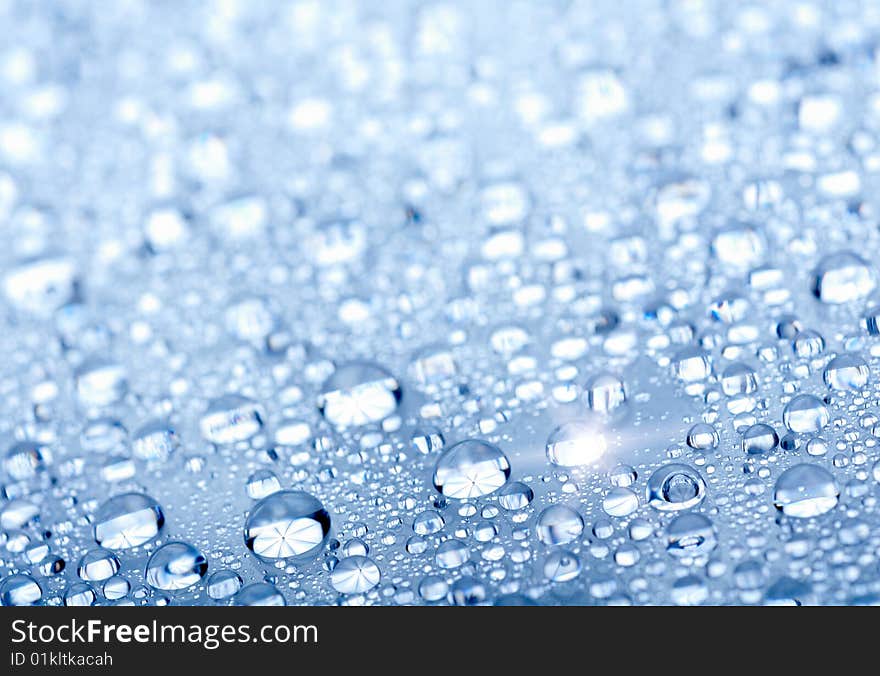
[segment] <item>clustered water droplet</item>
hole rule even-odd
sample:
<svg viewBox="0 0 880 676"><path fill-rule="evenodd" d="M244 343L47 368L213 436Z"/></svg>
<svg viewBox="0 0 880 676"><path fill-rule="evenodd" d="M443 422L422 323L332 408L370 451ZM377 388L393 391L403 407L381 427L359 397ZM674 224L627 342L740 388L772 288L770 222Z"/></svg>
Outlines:
<svg viewBox="0 0 880 676"><path fill-rule="evenodd" d="M839 10L830 3L656 3L645 13L621 3L486 3L451 0L438 3L233 3L221 12L158 2L110 13L80 2L21 11L20 3L0 3L0 221L7 244L0 253L0 399L0 605L241 605L877 604L880 476L880 314L877 211L880 14L864 3Z"/></svg>

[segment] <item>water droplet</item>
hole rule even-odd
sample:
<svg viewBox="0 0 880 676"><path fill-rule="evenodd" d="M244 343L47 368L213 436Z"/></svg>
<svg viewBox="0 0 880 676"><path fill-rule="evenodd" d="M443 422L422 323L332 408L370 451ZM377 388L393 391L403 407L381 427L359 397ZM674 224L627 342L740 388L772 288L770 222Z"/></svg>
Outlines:
<svg viewBox="0 0 880 676"><path fill-rule="evenodd" d="M23 574L12 574L0 581L0 605L5 606L26 606L38 604L42 597L42 590L39 584L30 576Z"/></svg>
<svg viewBox="0 0 880 676"><path fill-rule="evenodd" d="M543 568L544 577L549 580L555 582L566 582L576 578L581 573L581 564L579 558L573 553L562 550L556 550L549 555L545 561Z"/></svg>
<svg viewBox="0 0 880 676"><path fill-rule="evenodd" d="M21 262L10 269L3 278L3 286L5 295L10 304L18 310L26 313L46 317L75 298L78 286L78 274L76 265L73 260L65 256L50 256Z"/></svg>
<svg viewBox="0 0 880 676"><path fill-rule="evenodd" d="M534 498L534 492L529 486L521 482L511 482L500 488L497 494L499 503L505 510L514 511L523 509L529 505Z"/></svg>
<svg viewBox="0 0 880 676"><path fill-rule="evenodd" d="M284 597L276 587L268 583L258 582L243 587L234 597L234 605L239 606L287 606Z"/></svg>
<svg viewBox="0 0 880 676"><path fill-rule="evenodd" d="M137 458L147 461L165 461L178 449L180 442L174 429L166 420L152 420L139 427L132 435L132 454Z"/></svg>
<svg viewBox="0 0 880 676"><path fill-rule="evenodd" d="M719 261L734 268L746 269L758 265L763 259L767 248L765 240L761 233L753 226L743 223L732 223L717 233L712 244L712 250Z"/></svg>
<svg viewBox="0 0 880 676"><path fill-rule="evenodd" d="M100 547L91 549L82 556L77 567L77 573L80 578L85 581L103 581L112 577L118 573L121 567L121 564L117 556L111 551Z"/></svg>
<svg viewBox="0 0 880 676"><path fill-rule="evenodd" d="M813 281L812 292L822 303L835 304L844 304L867 297L875 287L876 283L874 270L869 266L867 262L855 253L845 251L831 254L822 258L813 272Z"/></svg>
<svg viewBox="0 0 880 676"><path fill-rule="evenodd" d="M164 545L155 551L147 563L145 574L146 582L151 586L158 589L169 591L174 591L184 589L198 583L206 573L209 565L203 554L190 544L183 542L172 542Z"/></svg>
<svg viewBox="0 0 880 676"><path fill-rule="evenodd" d="M246 491L249 498L256 500L261 499L281 490L281 483L277 476L270 470L258 470L249 477L246 484Z"/></svg>
<svg viewBox="0 0 880 676"><path fill-rule="evenodd" d="M214 600L222 600L227 599L235 595L242 588L242 578L233 570L226 569L214 572L207 580L206 589L208 596Z"/></svg>
<svg viewBox="0 0 880 676"><path fill-rule="evenodd" d="M826 405L817 397L807 394L802 394L794 397L785 407L783 411L783 422L788 429L796 433L816 433L822 430L830 421L830 414Z"/></svg>
<svg viewBox="0 0 880 676"><path fill-rule="evenodd" d="M244 531L245 545L261 559L271 560L314 557L323 546L329 535L331 524L330 517L320 501L306 492L289 490L275 493L263 499L254 506L247 518Z"/></svg>
<svg viewBox="0 0 880 676"><path fill-rule="evenodd" d="M676 558L706 554L712 551L717 545L717 540L713 524L709 518L701 514L691 512L682 514L676 517L669 525L666 532L667 540L667 552Z"/></svg>
<svg viewBox="0 0 880 676"><path fill-rule="evenodd" d="M654 471L648 481L647 490L647 500L652 507L660 511L676 511L693 508L704 500L706 495L706 485L701 475L690 466L678 463L670 463Z"/></svg>
<svg viewBox="0 0 880 676"><path fill-rule="evenodd" d="M222 396L211 401L206 411L199 421L200 430L202 435L207 441L217 444L229 444L247 440L259 433L262 429L265 416L261 406L252 400L240 395L231 394Z"/></svg>
<svg viewBox="0 0 880 676"><path fill-rule="evenodd" d="M15 480L26 480L34 477L40 472L44 471L52 460L52 454L48 447L33 441L23 441L15 444L7 451L3 464L5 471Z"/></svg>
<svg viewBox="0 0 880 676"><path fill-rule="evenodd" d="M623 381L619 378L611 374L600 374L590 379L586 385L585 392L587 406L594 411L605 414L610 413L625 403L627 399Z"/></svg>
<svg viewBox="0 0 880 676"><path fill-rule="evenodd" d="M639 505L638 495L628 488L617 487L607 493L602 503L603 509L609 516L620 517L628 516L636 511Z"/></svg>
<svg viewBox="0 0 880 676"><path fill-rule="evenodd" d="M117 362L95 357L87 360L77 369L75 375L77 396L82 404L89 407L100 407L109 405L121 399L128 392L128 385L126 369Z"/></svg>
<svg viewBox="0 0 880 676"><path fill-rule="evenodd" d="M870 373L868 365L861 356L853 354L844 354L833 358L824 369L823 380L828 387L835 390L852 391L859 391L867 385Z"/></svg>
<svg viewBox="0 0 880 676"><path fill-rule="evenodd" d="M94 524L94 539L101 546L114 550L134 548L146 543L158 536L165 522L164 513L159 503L147 495L136 493L127 493L109 499L96 512Z"/></svg>
<svg viewBox="0 0 880 676"><path fill-rule="evenodd" d="M97 595L93 588L86 583L73 583L66 588L63 595L64 605L70 607L85 607L92 606L97 599Z"/></svg>
<svg viewBox="0 0 880 676"><path fill-rule="evenodd" d="M536 535L543 544L554 546L571 542L580 536L584 527L583 519L577 511L565 505L554 505L544 509L538 517L536 525Z"/></svg>
<svg viewBox="0 0 880 676"><path fill-rule="evenodd" d="M504 486L510 475L510 464L504 453L496 446L477 439L468 439L453 445L447 449L437 461L433 475L433 486L444 496L459 499L468 499L485 496Z"/></svg>
<svg viewBox="0 0 880 676"><path fill-rule="evenodd" d="M375 364L367 362L350 362L338 367L325 382L318 398L318 407L324 417L333 425L342 428L365 425L383 420L395 411L401 398L401 389L397 380L385 369Z"/></svg>
<svg viewBox="0 0 880 676"><path fill-rule="evenodd" d="M349 556L338 563L330 574L331 584L340 594L359 594L370 590L379 584L381 577L380 569L373 560L365 556Z"/></svg>
<svg viewBox="0 0 880 676"><path fill-rule="evenodd" d="M452 569L457 568L465 564L470 559L470 549L466 543L458 539L453 538L442 542L437 548L435 554L435 561L440 568L447 569Z"/></svg>
<svg viewBox="0 0 880 676"><path fill-rule="evenodd" d="M673 359L673 369L676 376L683 381L688 383L700 381L705 379L711 374L711 360L709 355L704 351L696 347L688 347L677 353Z"/></svg>
<svg viewBox="0 0 880 676"><path fill-rule="evenodd" d="M605 439L602 433L593 425L581 422L569 422L557 428L549 437L546 446L546 454L548 459L552 464L565 467L570 467L591 464L597 462L603 455L607 448Z"/></svg>
<svg viewBox="0 0 880 676"><path fill-rule="evenodd" d="M840 492L834 479L828 471L818 465L804 463L793 466L781 474L776 483L773 493L773 501L776 508L786 515L799 518L808 518L823 514L834 508L837 504Z"/></svg>
<svg viewBox="0 0 880 676"><path fill-rule="evenodd" d="M768 453L777 447L779 442L779 438L775 430L771 426L760 423L751 426L743 433L742 444L743 451L748 454L755 455Z"/></svg>
<svg viewBox="0 0 880 676"><path fill-rule="evenodd" d="M697 423L689 431L687 437L687 444L696 450L708 450L716 448L719 442L719 436L717 431L713 426L706 423Z"/></svg>

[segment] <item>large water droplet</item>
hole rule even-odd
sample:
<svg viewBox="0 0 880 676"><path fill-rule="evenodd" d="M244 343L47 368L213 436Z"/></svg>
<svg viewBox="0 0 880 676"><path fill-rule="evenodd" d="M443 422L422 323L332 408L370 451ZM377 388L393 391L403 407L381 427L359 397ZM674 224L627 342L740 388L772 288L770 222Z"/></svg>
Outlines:
<svg viewBox="0 0 880 676"><path fill-rule="evenodd" d="M625 403L627 398L623 381L618 377L612 374L600 374L590 379L585 388L585 397L587 405L590 409L599 413L610 413Z"/></svg>
<svg viewBox="0 0 880 676"><path fill-rule="evenodd" d="M555 546L571 542L579 537L583 531L584 525L583 519L577 511L565 505L553 505L543 510L537 519L536 528L536 535L542 543Z"/></svg>
<svg viewBox="0 0 880 676"><path fill-rule="evenodd" d="M830 422L830 414L826 405L817 397L807 394L801 394L793 398L785 407L783 411L783 422L790 431L798 433L815 433L820 431Z"/></svg>
<svg viewBox="0 0 880 676"><path fill-rule="evenodd" d="M365 425L383 420L395 411L401 398L401 389L397 380L384 368L369 362L350 362L338 367L324 383L318 398L318 406L322 414L331 424L342 428Z"/></svg>
<svg viewBox="0 0 880 676"><path fill-rule="evenodd" d="M510 464L504 453L497 447L487 442L475 439L468 439L453 445L446 450L437 461L433 475L433 484L440 493L448 497L459 499L468 499L487 495L501 488L507 481L510 475Z"/></svg>
<svg viewBox="0 0 880 676"><path fill-rule="evenodd" d="M380 569L373 560L365 556L356 555L347 557L339 562L332 571L330 576L332 585L340 594L359 594L368 591L380 583L381 576Z"/></svg>
<svg viewBox="0 0 880 676"><path fill-rule="evenodd" d="M822 302L832 304L840 304L847 303L867 297L876 286L875 271L867 262L855 253L845 251L828 255L821 260L813 272L813 281L812 292Z"/></svg>
<svg viewBox="0 0 880 676"><path fill-rule="evenodd" d="M869 366L863 358L856 354L844 354L834 357L827 365L823 373L823 380L828 387L835 390L852 391L859 391L867 385L870 374Z"/></svg>
<svg viewBox="0 0 880 676"><path fill-rule="evenodd" d="M840 491L831 474L819 465L804 463L793 466L781 474L776 483L773 493L773 500L775 507L788 516L803 518L813 517L826 513L835 507L838 501Z"/></svg>
<svg viewBox="0 0 880 676"><path fill-rule="evenodd" d="M679 558L709 553L716 547L717 543L714 527L711 520L704 515L696 513L687 513L677 516L669 525L666 532L667 540L667 552L673 556Z"/></svg>
<svg viewBox="0 0 880 676"><path fill-rule="evenodd" d="M165 520L163 511L159 503L147 495L136 493L127 493L112 498L103 504L96 512L94 526L94 537L97 544L112 550L127 549L137 547L148 542L157 536L163 527Z"/></svg>
<svg viewBox="0 0 880 676"><path fill-rule="evenodd" d="M211 402L199 422L201 434L207 440L216 444L228 444L248 440L262 430L265 415L261 406L252 400L240 395L228 394L215 399Z"/></svg>
<svg viewBox="0 0 880 676"><path fill-rule="evenodd" d="M657 469L648 480L647 491L647 500L652 507L660 511L677 511L692 508L701 503L706 495L706 485L701 475L690 466L678 463L671 463Z"/></svg>
<svg viewBox="0 0 880 676"><path fill-rule="evenodd" d="M168 591L174 591L184 589L193 585L200 581L207 571L208 563L204 555L189 543L181 542L172 542L164 545L155 551L147 563L145 574L146 582L152 587Z"/></svg>
<svg viewBox="0 0 880 676"><path fill-rule="evenodd" d="M607 447L605 437L594 425L576 421L564 424L551 433L546 445L546 454L549 461L555 465L566 467L585 465L597 462L605 452Z"/></svg>
<svg viewBox="0 0 880 676"><path fill-rule="evenodd" d="M30 576L23 574L12 574L0 581L0 605L5 606L26 606L38 604L42 597L42 590L39 584Z"/></svg>
<svg viewBox="0 0 880 676"><path fill-rule="evenodd" d="M244 531L245 545L261 559L272 560L300 557L305 558L316 555L328 538L331 525L330 516L320 501L306 492L289 490L275 493L263 499L254 506L247 518Z"/></svg>

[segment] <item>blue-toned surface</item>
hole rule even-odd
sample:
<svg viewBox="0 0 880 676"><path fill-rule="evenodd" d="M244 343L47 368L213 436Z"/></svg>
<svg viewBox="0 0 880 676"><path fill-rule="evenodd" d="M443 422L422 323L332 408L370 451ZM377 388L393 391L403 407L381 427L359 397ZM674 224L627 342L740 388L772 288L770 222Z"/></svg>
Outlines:
<svg viewBox="0 0 880 676"><path fill-rule="evenodd" d="M868 2L382 2L0 2L0 349L0 601L4 604L653 604L870 603L880 600L880 459L877 196L880 176L880 7Z"/></svg>

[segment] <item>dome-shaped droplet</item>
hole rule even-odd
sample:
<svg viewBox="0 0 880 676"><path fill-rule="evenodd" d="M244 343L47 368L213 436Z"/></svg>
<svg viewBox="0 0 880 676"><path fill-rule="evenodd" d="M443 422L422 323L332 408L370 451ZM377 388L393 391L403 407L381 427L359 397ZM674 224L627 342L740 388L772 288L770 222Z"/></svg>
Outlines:
<svg viewBox="0 0 880 676"><path fill-rule="evenodd" d="M487 224L494 226L512 225L522 220L527 214L530 207L530 198L524 186L519 181L513 180L495 182L483 187L479 195L481 210L481 215Z"/></svg>
<svg viewBox="0 0 880 676"><path fill-rule="evenodd" d="M209 597L214 600L219 600L226 599L236 594L242 587L242 578L233 570L225 569L214 572L208 579L206 585L206 590Z"/></svg>
<svg viewBox="0 0 880 676"><path fill-rule="evenodd" d="M578 538L583 531L584 525L583 519L577 511L565 505L553 505L543 510L539 516L536 525L536 536L542 543L555 546L568 543Z"/></svg>
<svg viewBox="0 0 880 676"><path fill-rule="evenodd" d="M434 602L442 600L446 597L448 590L448 583L442 577L435 575L428 575L421 580L418 587L419 595L425 600L429 602Z"/></svg>
<svg viewBox="0 0 880 676"><path fill-rule="evenodd" d="M431 426L421 426L413 430L411 438L412 445L417 452L423 455L428 455L442 449L445 445L445 438L440 430Z"/></svg>
<svg viewBox="0 0 880 676"><path fill-rule="evenodd" d="M128 493L111 498L100 507L95 515L94 528L94 537L97 544L112 550L126 549L140 546L156 537L162 529L165 521L163 511L159 503L147 495L136 493Z"/></svg>
<svg viewBox="0 0 880 676"><path fill-rule="evenodd" d="M33 578L28 575L22 574L12 574L0 581L0 606L27 606L37 604L42 598L42 590L39 584Z"/></svg>
<svg viewBox="0 0 880 676"><path fill-rule="evenodd" d="M521 482L515 481L507 484L498 491L497 495L499 504L506 510L511 511L521 510L528 506L534 498L534 492L529 486Z"/></svg>
<svg viewBox="0 0 880 676"><path fill-rule="evenodd" d="M119 600L125 598L129 593L131 589L131 585L127 578L120 575L115 575L104 582L102 589L104 596L109 600Z"/></svg>
<svg viewBox="0 0 880 676"><path fill-rule="evenodd" d="M763 260L767 247L765 238L757 228L749 224L737 222L733 222L718 232L712 242L712 251L717 259L722 263L736 269L745 269L756 266Z"/></svg>
<svg viewBox="0 0 880 676"><path fill-rule="evenodd" d="M663 466L653 472L648 481L647 492L648 503L654 508L660 511L677 511L691 508L701 503L706 495L706 485L701 475L693 468L687 465L679 463L672 463Z"/></svg>
<svg viewBox="0 0 880 676"><path fill-rule="evenodd" d="M67 256L48 256L39 258L25 260L8 269L3 278L3 288L6 299L16 310L41 317L47 317L75 298L78 285L78 274L75 262Z"/></svg>
<svg viewBox="0 0 880 676"><path fill-rule="evenodd" d="M862 258L854 252L844 251L828 255L821 259L813 272L813 281L812 292L822 302L832 304L840 304L852 302L867 297L875 287L876 282L874 269Z"/></svg>
<svg viewBox="0 0 880 676"><path fill-rule="evenodd" d="M754 392L758 389L756 373L754 369L747 364L739 362L734 362L726 367L723 372L721 378L722 389L727 396L734 396L742 394L750 394Z"/></svg>
<svg viewBox="0 0 880 676"><path fill-rule="evenodd" d="M751 426L743 432L742 445L743 449L747 454L756 455L770 452L778 446L779 442L779 438L776 432L771 426L761 423Z"/></svg>
<svg viewBox="0 0 880 676"><path fill-rule="evenodd" d="M609 516L620 517L628 516L637 510L639 506L639 499L637 494L628 488L622 487L616 487L609 491L603 500L602 505L603 509Z"/></svg>
<svg viewBox="0 0 880 676"><path fill-rule="evenodd" d="M731 290L716 298L709 306L709 315L715 320L722 323L731 324L744 320L749 310L750 304L748 298L737 292Z"/></svg>
<svg viewBox="0 0 880 676"><path fill-rule="evenodd" d="M88 584L83 582L81 583L73 583L66 588L63 595L64 605L70 607L85 607L92 606L95 602L97 598L96 591Z"/></svg>
<svg viewBox="0 0 880 676"><path fill-rule="evenodd" d="M445 496L458 499L469 499L487 495L499 489L507 482L511 471L509 461L501 449L485 441L474 439L468 439L452 445L441 455L436 464L433 475L433 484L438 491Z"/></svg>
<svg viewBox="0 0 880 676"><path fill-rule="evenodd" d="M259 500L281 490L281 482L278 478L275 473L267 469L261 469L256 471L248 477L246 484L246 492L249 497L254 500Z"/></svg>
<svg viewBox="0 0 880 676"><path fill-rule="evenodd" d="M110 578L118 573L121 567L121 564L117 556L111 551L102 547L89 549L81 558L77 567L77 574L82 580L91 582L102 581Z"/></svg>
<svg viewBox="0 0 880 676"><path fill-rule="evenodd" d="M184 589L193 585L200 581L207 571L208 563L204 555L189 543L181 542L172 542L164 545L155 551L147 563L145 574L146 582L152 587L167 591L174 591Z"/></svg>
<svg viewBox="0 0 880 676"><path fill-rule="evenodd" d="M839 497L840 491L832 475L825 469L819 465L804 463L793 466L781 474L777 480L773 493L773 503L784 515L801 518L814 517L825 513L836 507Z"/></svg>
<svg viewBox="0 0 880 676"><path fill-rule="evenodd" d="M620 378L612 374L599 374L588 381L585 388L585 397L587 405L591 410L600 413L610 413L625 403L627 398L624 383Z"/></svg>
<svg viewBox="0 0 880 676"><path fill-rule="evenodd" d="M843 354L835 357L828 363L823 372L823 380L828 387L835 390L852 391L860 391L867 385L871 371L866 361L860 356L856 354Z"/></svg>
<svg viewBox="0 0 880 676"><path fill-rule="evenodd" d="M816 396L808 394L801 394L794 397L785 407L783 411L783 422L790 431L798 433L815 433L820 431L830 422L830 413L825 403Z"/></svg>
<svg viewBox="0 0 880 676"><path fill-rule="evenodd" d="M421 349L414 357L409 369L414 380L424 387L436 386L449 380L456 375L458 367L452 352L446 347L442 345L435 345Z"/></svg>
<svg viewBox="0 0 880 676"><path fill-rule="evenodd" d="M318 499L306 492L286 490L274 493L263 499L254 506L247 518L244 531L245 545L262 559L269 560L310 557L317 554L328 538L331 525L330 516Z"/></svg>
<svg viewBox="0 0 880 676"><path fill-rule="evenodd" d="M422 536L431 535L440 531L445 525L445 521L442 515L438 512L434 510L426 510L415 517L413 521L412 528L415 533Z"/></svg>
<svg viewBox="0 0 880 676"><path fill-rule="evenodd" d="M14 530L19 529L38 518L40 514L40 508L29 500L21 499L14 499L5 503L0 510L0 529L5 530Z"/></svg>
<svg viewBox="0 0 880 676"><path fill-rule="evenodd" d="M719 435L714 426L706 423L696 423L689 431L687 437L687 445L696 450L708 450L716 448L719 442Z"/></svg>
<svg viewBox="0 0 880 676"><path fill-rule="evenodd" d="M3 468L13 480L26 480L32 478L44 470L52 461L52 453L48 447L35 441L23 441L12 444L3 460Z"/></svg>
<svg viewBox="0 0 880 676"><path fill-rule="evenodd" d="M325 419L335 426L342 428L364 425L381 421L395 411L401 398L401 389L397 379L381 366L368 362L349 362L338 367L324 383L318 398L318 407Z"/></svg>
<svg viewBox="0 0 880 676"><path fill-rule="evenodd" d="M330 575L331 583L335 590L342 594L359 594L368 591L380 583L381 575L380 569L373 560L365 556L355 555L343 559L335 566Z"/></svg>
<svg viewBox="0 0 880 676"><path fill-rule="evenodd" d="M229 306L225 314L225 322L227 330L239 340L258 343L264 340L276 326L276 317L265 300L257 297L241 299Z"/></svg>
<svg viewBox="0 0 880 676"><path fill-rule="evenodd" d="M437 547L435 553L435 562L440 568L447 569L452 569L457 568L465 564L470 559L470 549L466 543L456 538L452 538L442 542Z"/></svg>
<svg viewBox="0 0 880 676"><path fill-rule="evenodd" d="M76 389L77 396L82 405L90 407L101 407L110 405L122 398L128 391L127 371L122 365L114 361L101 358L90 358L77 368L75 375Z"/></svg>
<svg viewBox="0 0 880 676"><path fill-rule="evenodd" d="M115 451L124 451L125 440L127 439L127 431L121 422L111 417L101 417L89 422L84 428L80 436L80 444L83 450L93 453L107 453Z"/></svg>
<svg viewBox="0 0 880 676"><path fill-rule="evenodd" d="M254 436L262 430L265 415L261 406L249 398L234 394L227 394L212 400L199 422L201 434L206 440L215 444L229 444L247 440Z"/></svg>
<svg viewBox="0 0 880 676"><path fill-rule="evenodd" d="M179 448L180 442L173 427L166 420L152 420L140 426L132 435L132 454L137 458L148 461L165 461Z"/></svg>
<svg viewBox="0 0 880 676"><path fill-rule="evenodd" d="M595 463L604 455L607 447L605 437L595 425L577 421L573 421L562 425L552 432L548 439L545 450L548 459L552 464L565 467L570 467Z"/></svg>
<svg viewBox="0 0 880 676"><path fill-rule="evenodd" d="M709 354L698 347L691 346L681 350L673 357L672 364L674 374L681 380L687 383L700 381L706 379L711 373L711 360Z"/></svg>
<svg viewBox="0 0 880 676"><path fill-rule="evenodd" d="M708 181L685 175L678 175L658 188L654 201L657 221L661 228L669 229L680 221L688 221L699 215L706 208L711 198L711 185Z"/></svg>
<svg viewBox="0 0 880 676"><path fill-rule="evenodd" d="M239 606L286 606L286 602L283 595L274 585L263 582L257 582L244 587L234 596L234 605Z"/></svg>
<svg viewBox="0 0 880 676"><path fill-rule="evenodd" d="M819 333L810 329L804 329L797 333L792 343L792 349L797 356L804 359L810 359L819 355L825 350L825 338Z"/></svg>
<svg viewBox="0 0 880 676"><path fill-rule="evenodd" d="M677 516L669 525L666 532L667 540L666 548L668 553L678 558L710 553L716 546L717 540L713 524L709 518L702 514L690 512Z"/></svg>
<svg viewBox="0 0 880 676"><path fill-rule="evenodd" d="M544 563L543 570L544 577L548 580L554 582L565 582L576 578L581 573L581 564L579 558L574 554L570 552L562 550L557 550L550 553Z"/></svg>

